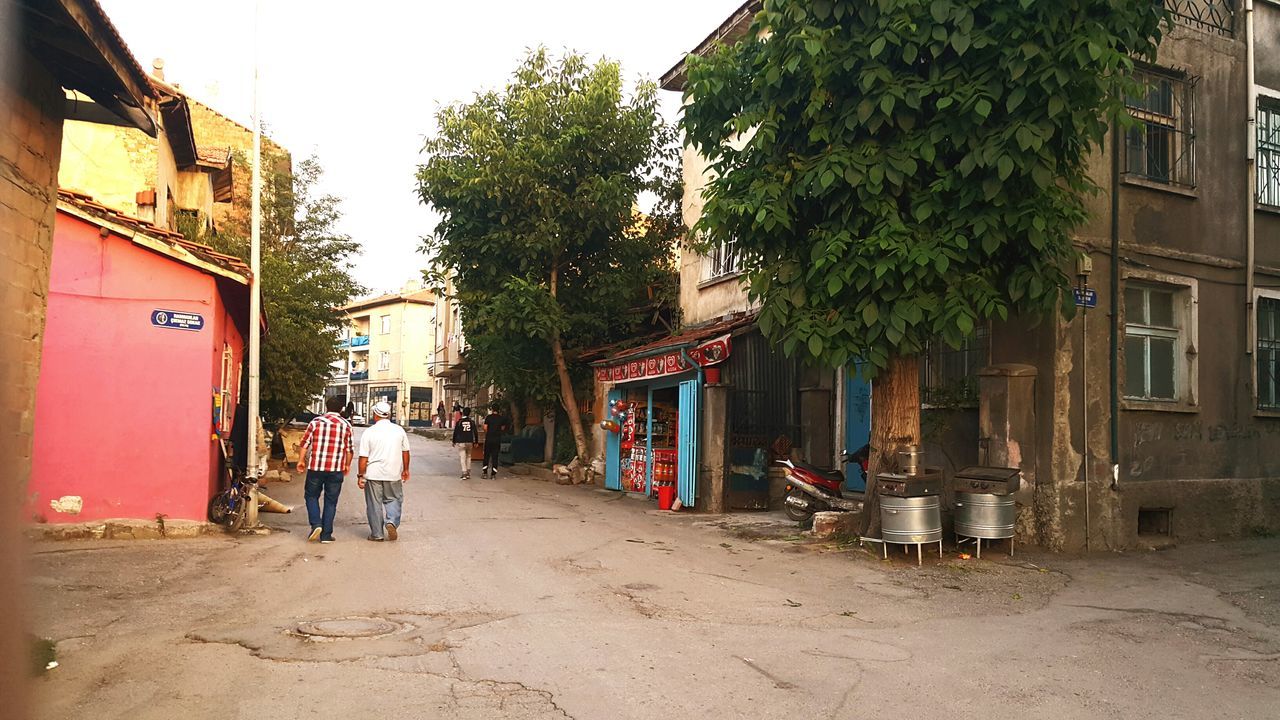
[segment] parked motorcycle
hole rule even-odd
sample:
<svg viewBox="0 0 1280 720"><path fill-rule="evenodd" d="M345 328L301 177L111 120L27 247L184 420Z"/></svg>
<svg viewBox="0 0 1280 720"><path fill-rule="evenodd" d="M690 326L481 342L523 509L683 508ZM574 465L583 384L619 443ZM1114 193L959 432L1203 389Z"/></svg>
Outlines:
<svg viewBox="0 0 1280 720"><path fill-rule="evenodd" d="M843 498L842 489L845 479L844 472L823 470L803 462L781 458L777 463L785 468L786 490L784 509L789 518L802 523L808 521L816 512L833 510L854 511L859 509L859 502ZM865 446L854 453L844 452L841 457L842 463L856 462L865 477L869 455L869 446Z"/></svg>

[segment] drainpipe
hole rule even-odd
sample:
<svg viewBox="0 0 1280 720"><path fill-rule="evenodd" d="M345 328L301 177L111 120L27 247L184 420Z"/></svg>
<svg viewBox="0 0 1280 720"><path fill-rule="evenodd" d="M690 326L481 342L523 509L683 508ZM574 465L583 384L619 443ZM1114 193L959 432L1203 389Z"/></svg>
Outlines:
<svg viewBox="0 0 1280 720"><path fill-rule="evenodd" d="M1251 366L1255 341L1254 310L1256 234L1255 226L1256 160L1256 115L1257 101L1254 32L1254 0L1245 0L1247 101L1246 161L1248 181L1246 211L1246 285L1245 311L1246 345L1245 352ZM1248 374L1252 397L1257 391L1252 366Z"/></svg>
<svg viewBox="0 0 1280 720"><path fill-rule="evenodd" d="M1119 219L1119 205L1121 136L1118 123L1114 123L1112 131L1111 201L1110 236L1110 410L1110 452L1112 464L1112 490L1118 489L1119 481L1119 351L1120 335L1119 320L1120 286Z"/></svg>

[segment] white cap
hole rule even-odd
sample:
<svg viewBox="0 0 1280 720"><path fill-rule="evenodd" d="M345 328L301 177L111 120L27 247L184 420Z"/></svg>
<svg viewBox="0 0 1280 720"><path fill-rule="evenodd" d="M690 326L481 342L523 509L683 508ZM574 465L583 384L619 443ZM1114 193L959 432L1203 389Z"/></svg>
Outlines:
<svg viewBox="0 0 1280 720"><path fill-rule="evenodd" d="M373 404L372 411L375 417L389 417L391 413L391 407L389 403L384 401Z"/></svg>

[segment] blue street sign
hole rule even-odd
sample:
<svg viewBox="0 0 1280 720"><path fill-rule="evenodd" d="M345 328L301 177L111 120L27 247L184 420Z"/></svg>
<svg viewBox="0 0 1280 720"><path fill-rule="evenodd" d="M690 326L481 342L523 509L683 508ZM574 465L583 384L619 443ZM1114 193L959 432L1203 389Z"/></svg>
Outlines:
<svg viewBox="0 0 1280 720"><path fill-rule="evenodd" d="M1095 289L1089 288L1074 288L1075 301L1077 306L1087 308L1096 308L1097 304L1097 293Z"/></svg>
<svg viewBox="0 0 1280 720"><path fill-rule="evenodd" d="M156 309L151 314L151 323L157 327L194 331L202 330L204 323L204 318L200 314L168 310Z"/></svg>

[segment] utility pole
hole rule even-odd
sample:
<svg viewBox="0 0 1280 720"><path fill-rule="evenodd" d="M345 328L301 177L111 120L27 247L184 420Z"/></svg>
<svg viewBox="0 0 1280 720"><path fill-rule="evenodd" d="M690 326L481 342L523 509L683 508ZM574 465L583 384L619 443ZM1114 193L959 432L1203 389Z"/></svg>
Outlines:
<svg viewBox="0 0 1280 720"><path fill-rule="evenodd" d="M255 529L259 523L258 513L259 491L257 483L259 462L258 453L258 437L260 420L261 286L261 132L258 80L258 6L255 2L253 69L253 97L251 223L251 293L250 297L248 403L249 428L247 476L250 482L250 501L247 509L246 526Z"/></svg>

